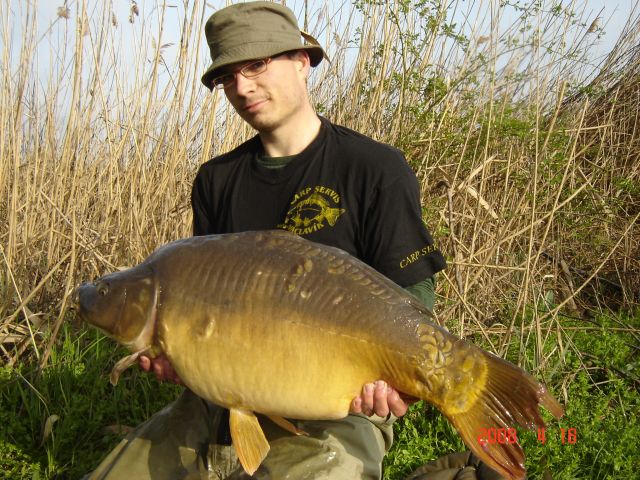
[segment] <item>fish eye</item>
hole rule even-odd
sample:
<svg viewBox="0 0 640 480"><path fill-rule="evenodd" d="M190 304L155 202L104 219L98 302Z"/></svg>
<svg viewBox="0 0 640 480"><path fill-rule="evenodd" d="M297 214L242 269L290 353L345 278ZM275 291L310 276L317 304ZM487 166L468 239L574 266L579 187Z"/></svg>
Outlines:
<svg viewBox="0 0 640 480"><path fill-rule="evenodd" d="M108 293L109 289L109 285L105 282L99 282L99 283L97 286L97 291L99 295L104 296Z"/></svg>

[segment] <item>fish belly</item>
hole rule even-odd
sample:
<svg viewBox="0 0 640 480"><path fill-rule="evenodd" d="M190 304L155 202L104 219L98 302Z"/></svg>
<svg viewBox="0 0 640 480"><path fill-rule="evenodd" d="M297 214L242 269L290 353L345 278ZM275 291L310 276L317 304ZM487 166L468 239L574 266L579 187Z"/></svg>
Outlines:
<svg viewBox="0 0 640 480"><path fill-rule="evenodd" d="M228 408L238 408L297 419L326 419L341 418L347 415L351 400L358 394L364 384L386 376L382 360L387 354L379 346L367 344L333 331L308 327L302 320L291 315L288 320L275 324L267 319L234 317L218 323L212 320L203 328L191 329L188 322L177 322L164 328L163 348L183 382L201 397ZM191 336L191 341L186 349L177 339Z"/></svg>

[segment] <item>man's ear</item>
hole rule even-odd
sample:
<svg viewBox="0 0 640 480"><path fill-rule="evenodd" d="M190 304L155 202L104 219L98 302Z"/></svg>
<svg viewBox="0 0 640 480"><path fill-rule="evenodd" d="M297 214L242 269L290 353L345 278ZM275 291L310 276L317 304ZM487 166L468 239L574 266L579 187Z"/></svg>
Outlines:
<svg viewBox="0 0 640 480"><path fill-rule="evenodd" d="M290 58L300 63L298 68L300 72L305 69L308 71L311 67L310 62L310 58L306 50L298 50L291 52Z"/></svg>

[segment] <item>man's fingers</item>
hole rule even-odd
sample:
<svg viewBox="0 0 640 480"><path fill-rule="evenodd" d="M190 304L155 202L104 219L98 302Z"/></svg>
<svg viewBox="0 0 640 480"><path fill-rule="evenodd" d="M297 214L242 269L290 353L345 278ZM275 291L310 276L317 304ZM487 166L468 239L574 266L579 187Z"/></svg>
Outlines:
<svg viewBox="0 0 640 480"><path fill-rule="evenodd" d="M418 400L411 397L403 398L399 392L380 379L374 383L370 383L363 385L362 394L352 400L350 407L350 413L362 413L368 416L375 414L381 417L386 417L391 413L397 417L401 417L407 412L409 404L413 403Z"/></svg>
<svg viewBox="0 0 640 480"><path fill-rule="evenodd" d="M350 409L350 413L354 414L358 413L362 413L362 399L361 397L357 397L352 400L352 401Z"/></svg>
<svg viewBox="0 0 640 480"><path fill-rule="evenodd" d="M382 417L386 417L389 413L388 396L388 392L391 390L384 381L378 381L375 383L374 400L374 411L378 416Z"/></svg>
<svg viewBox="0 0 640 480"><path fill-rule="evenodd" d="M146 355L141 355L138 360L140 367L147 372L153 372L159 381L168 381L181 385L182 381L178 376L170 362L166 356L161 355L152 359Z"/></svg>
<svg viewBox="0 0 640 480"><path fill-rule="evenodd" d="M391 412L397 417L401 417L407 412L408 406L395 389L390 388L390 392L387 398L388 405Z"/></svg>
<svg viewBox="0 0 640 480"><path fill-rule="evenodd" d="M151 360L148 356L142 355L138 358L139 365L144 371L149 372L151 368Z"/></svg>
<svg viewBox="0 0 640 480"><path fill-rule="evenodd" d="M152 363L154 373L155 373L157 379L161 381L165 379L164 370L162 362L158 360L157 360Z"/></svg>
<svg viewBox="0 0 640 480"><path fill-rule="evenodd" d="M176 384L182 384L182 382L169 360L164 355L158 359L161 366L162 374L162 380L169 381Z"/></svg>
<svg viewBox="0 0 640 480"><path fill-rule="evenodd" d="M372 382L364 385L362 393L362 413L368 416L371 416L373 412L374 402L374 396L375 386Z"/></svg>

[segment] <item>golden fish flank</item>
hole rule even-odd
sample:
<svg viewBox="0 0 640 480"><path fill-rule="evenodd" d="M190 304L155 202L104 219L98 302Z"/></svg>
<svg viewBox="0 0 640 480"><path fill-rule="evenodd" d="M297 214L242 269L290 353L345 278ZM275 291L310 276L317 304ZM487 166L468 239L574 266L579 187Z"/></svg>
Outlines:
<svg viewBox="0 0 640 480"><path fill-rule="evenodd" d="M201 397L230 409L232 442L244 469L252 475L270 449L254 413L261 413L286 426L284 418L309 419L337 419L347 415L350 403L365 383L383 379L398 390L434 404L451 421L471 450L485 463L507 478L525 478L523 452L518 444L477 444L478 429L519 425L544 427L538 406L543 405L558 417L563 409L541 384L521 369L458 338L428 320L428 312L414 297L363 263L340 250L310 242L288 232L281 230L188 238L161 247L143 263L127 271L110 274L93 283L80 285L73 296L80 317L129 347L134 353L116 364L113 379L143 351L155 356L163 351L185 384Z"/></svg>

